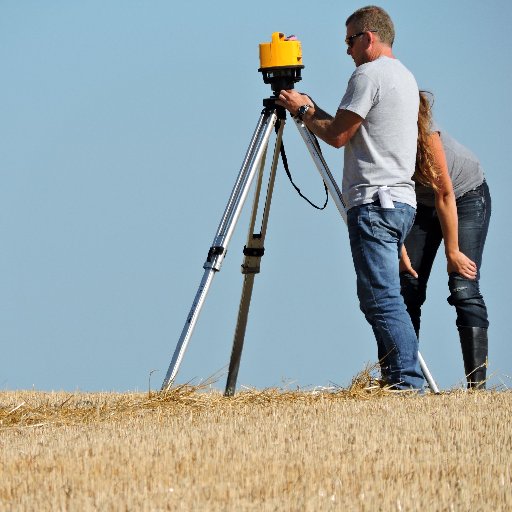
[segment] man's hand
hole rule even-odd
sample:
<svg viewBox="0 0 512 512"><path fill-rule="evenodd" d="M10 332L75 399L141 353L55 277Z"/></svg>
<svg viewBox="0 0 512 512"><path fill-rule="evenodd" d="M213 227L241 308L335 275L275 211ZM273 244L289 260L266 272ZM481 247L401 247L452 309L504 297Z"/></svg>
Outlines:
<svg viewBox="0 0 512 512"><path fill-rule="evenodd" d="M293 89L291 90L281 90L278 101L276 99L276 104L281 106L287 109L291 114L295 116L299 108L305 104L314 105L313 101L306 95L300 93Z"/></svg>

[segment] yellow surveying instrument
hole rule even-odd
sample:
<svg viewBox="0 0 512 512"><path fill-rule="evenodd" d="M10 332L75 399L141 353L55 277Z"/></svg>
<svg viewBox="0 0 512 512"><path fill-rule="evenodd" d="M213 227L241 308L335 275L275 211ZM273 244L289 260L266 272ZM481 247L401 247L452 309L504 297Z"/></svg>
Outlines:
<svg viewBox="0 0 512 512"><path fill-rule="evenodd" d="M286 110L275 103L280 91L294 88L294 84L301 80L301 72L303 68L301 44L294 36L285 37L284 33L274 32L270 43L259 44L260 66L258 71L262 73L264 82L271 85L273 95L263 100L263 108L230 197L203 267L204 273L175 350L161 389L166 390L172 387L214 276L221 268L232 235L253 181L257 177L248 238L243 250L244 257L241 269L244 279L224 396L234 396L243 346L255 275L260 272L260 261L265 252L264 246L279 155L289 175L282 140L286 117ZM346 224L346 207L341 193L323 157L317 139L298 117L292 116L328 192ZM276 137L272 163L269 174L265 198L262 207L260 230L255 233L255 228L263 182L266 154L272 130L276 131ZM436 393L440 392L422 357L418 352L420 365L430 388Z"/></svg>
<svg viewBox="0 0 512 512"><path fill-rule="evenodd" d="M259 45L260 65L259 71L263 74L264 83L270 84L276 97L281 89L293 89L293 84L301 80L301 71L304 67L302 63L302 51L300 42L293 36L286 38L283 33L274 32L270 43L262 43Z"/></svg>

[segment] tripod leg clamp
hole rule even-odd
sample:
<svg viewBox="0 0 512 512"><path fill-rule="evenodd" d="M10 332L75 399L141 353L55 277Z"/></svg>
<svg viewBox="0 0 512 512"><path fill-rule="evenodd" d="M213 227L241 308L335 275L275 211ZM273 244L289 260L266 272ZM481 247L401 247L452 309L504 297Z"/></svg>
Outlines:
<svg viewBox="0 0 512 512"><path fill-rule="evenodd" d="M261 258L264 254L265 250L264 247L258 248L260 247L254 248L244 246L243 253L246 256L257 257Z"/></svg>
<svg viewBox="0 0 512 512"><path fill-rule="evenodd" d="M207 258L203 266L204 269L208 269L212 268L215 270L219 270L226 251L223 246L211 246L208 253Z"/></svg>
<svg viewBox="0 0 512 512"><path fill-rule="evenodd" d="M245 257L242 265L241 266L241 272L244 274L255 274L260 272L260 264L261 258L264 254L265 250L262 244L261 234L254 234L251 239L249 246L244 246L243 253Z"/></svg>

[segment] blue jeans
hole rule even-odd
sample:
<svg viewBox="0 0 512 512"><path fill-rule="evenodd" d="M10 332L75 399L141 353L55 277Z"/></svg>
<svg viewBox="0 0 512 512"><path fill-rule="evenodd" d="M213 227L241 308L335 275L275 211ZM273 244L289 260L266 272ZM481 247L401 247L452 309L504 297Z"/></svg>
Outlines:
<svg viewBox="0 0 512 512"><path fill-rule="evenodd" d="M415 209L405 203L395 202L395 209L381 208L377 202L353 207L347 213L347 219L352 256L357 278L357 292L361 309L372 328L377 342L378 353L383 379L397 389L421 389L424 381L418 359L418 340L401 294L398 263L402 244L414 221Z"/></svg>
<svg viewBox="0 0 512 512"><path fill-rule="evenodd" d="M486 305L480 291L479 282L483 251L488 230L491 211L491 199L487 183L484 181L482 185L468 192L456 200L458 219L459 249L477 264L478 271L476 280L468 280L456 273L450 273L448 283L450 294L447 300L451 305L455 306L457 315L456 326L476 327L487 328L489 324ZM402 293L417 334L420 328L421 308L426 299L427 284L436 254L442 240L442 231L435 207L429 207L419 204L414 224L405 242L412 266L418 274L417 279L406 272L401 275Z"/></svg>

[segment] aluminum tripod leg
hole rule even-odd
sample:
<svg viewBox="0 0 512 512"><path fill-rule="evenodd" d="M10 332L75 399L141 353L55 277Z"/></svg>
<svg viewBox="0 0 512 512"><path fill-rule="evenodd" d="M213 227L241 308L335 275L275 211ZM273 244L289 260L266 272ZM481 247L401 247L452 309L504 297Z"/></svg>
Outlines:
<svg viewBox="0 0 512 512"><path fill-rule="evenodd" d="M234 337L225 391L224 396L234 396L242 351L255 276L260 270L260 262L264 252L264 243L270 210L272 196L279 157L283 132L285 124L284 116L280 116L279 125L267 189L266 199L262 216L260 233L254 233L254 229L257 215L264 169L263 161L255 194L248 236L247 244L244 248L244 261L242 265L242 271L244 278L237 322Z"/></svg>
<svg viewBox="0 0 512 512"><path fill-rule="evenodd" d="M326 163L320 150L317 140L310 130L299 120L297 118L293 118L297 127L316 166L323 180L326 185L331 197L335 203L345 223L347 223L346 208L341 192Z"/></svg>
<svg viewBox="0 0 512 512"><path fill-rule="evenodd" d="M269 139L277 118L275 109L266 107L262 112L248 149L240 171L207 257L203 267L205 271L180 337L161 389L166 390L172 385L180 366L185 352L215 274L220 270L227 248L253 180L259 168L268 144Z"/></svg>
<svg viewBox="0 0 512 512"><path fill-rule="evenodd" d="M346 208L341 192L332 176L322 155L316 139L309 129L299 120L294 118L297 127L308 149L319 172L327 187L329 192L337 207L345 223L347 223ZM429 386L434 393L439 393L439 389L428 368L420 352L418 352L418 358L422 372Z"/></svg>
<svg viewBox="0 0 512 512"><path fill-rule="evenodd" d="M433 392L437 394L440 392L438 387L429 370L420 352L418 350L418 357L421 369L428 384L430 388Z"/></svg>

